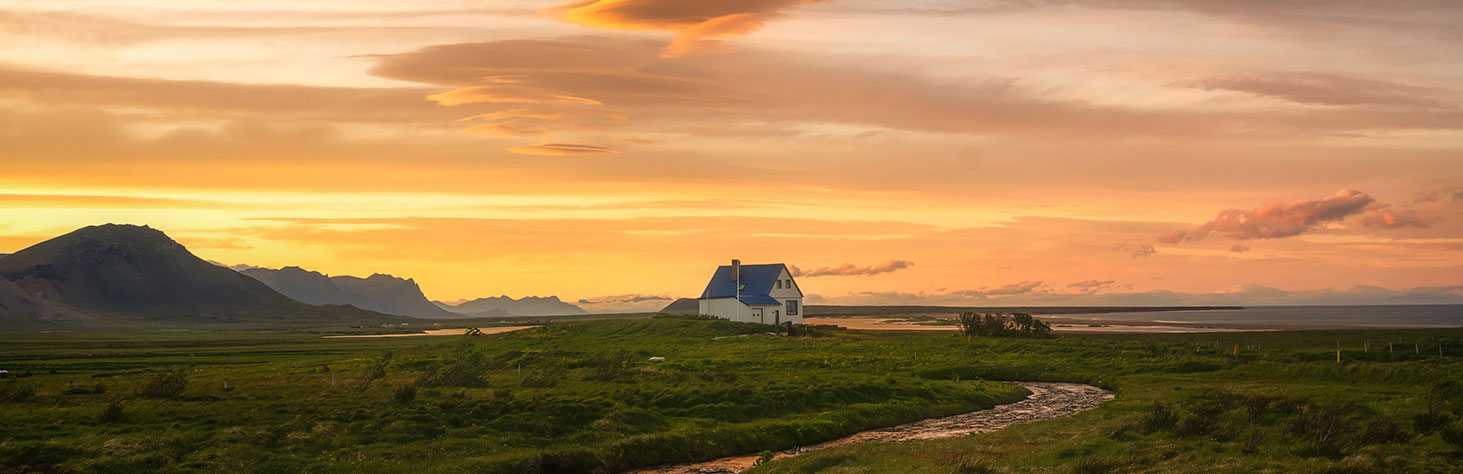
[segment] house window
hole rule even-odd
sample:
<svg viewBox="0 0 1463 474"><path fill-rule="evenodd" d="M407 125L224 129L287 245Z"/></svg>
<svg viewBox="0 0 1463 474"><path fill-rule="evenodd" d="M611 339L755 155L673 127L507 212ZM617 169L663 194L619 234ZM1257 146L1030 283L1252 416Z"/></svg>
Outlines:
<svg viewBox="0 0 1463 474"><path fill-rule="evenodd" d="M775 283L775 288L780 289L782 288L782 280L776 280Z"/></svg>
<svg viewBox="0 0 1463 474"><path fill-rule="evenodd" d="M790 316L798 314L799 308L799 302L795 300L790 300L786 302L786 313Z"/></svg>

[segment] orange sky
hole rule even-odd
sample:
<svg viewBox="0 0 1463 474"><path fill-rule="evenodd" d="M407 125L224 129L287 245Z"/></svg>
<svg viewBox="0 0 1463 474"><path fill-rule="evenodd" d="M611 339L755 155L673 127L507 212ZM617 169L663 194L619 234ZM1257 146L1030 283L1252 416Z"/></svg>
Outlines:
<svg viewBox="0 0 1463 474"><path fill-rule="evenodd" d="M1028 0L822 0L346 1L18 0L0 8L0 252L13 251L80 226L106 222L146 224L162 229L205 258L229 264L296 265L332 274L388 273L416 279L430 297L446 300L497 295L558 295L597 310L645 309L666 303L650 297L696 296L714 266L737 256L747 262L788 262L808 273L800 282L812 300L839 303L1081 304L1463 302L1463 54L1463 5L1451 0L1411 1L1405 9L1374 1Z"/></svg>

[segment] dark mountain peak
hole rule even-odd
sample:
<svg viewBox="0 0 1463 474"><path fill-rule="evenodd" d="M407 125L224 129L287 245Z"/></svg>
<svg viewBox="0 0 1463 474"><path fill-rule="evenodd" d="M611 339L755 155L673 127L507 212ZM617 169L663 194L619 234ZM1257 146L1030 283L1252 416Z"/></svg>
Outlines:
<svg viewBox="0 0 1463 474"><path fill-rule="evenodd" d="M327 277L329 276L320 272L308 270L298 266L287 266L274 271L286 274L316 276L323 277ZM262 268L255 268L249 270L263 270L268 271L268 269Z"/></svg>
<svg viewBox="0 0 1463 474"><path fill-rule="evenodd" d="M144 316L173 316L205 312L218 313L240 309L257 310L267 308L278 310L298 307L298 303L235 271L214 265L197 257L161 231L146 226L107 224L82 228L22 250L0 261L0 277L11 280L27 292L77 308L98 313Z"/></svg>
<svg viewBox="0 0 1463 474"><path fill-rule="evenodd" d="M375 273L365 278L345 275L333 276L296 267L286 267L279 270L259 269L245 270L244 274L257 279L275 290L295 300L314 305L349 305L359 308L402 316L430 318L447 318L461 316L436 306L427 300L417 283L412 278L405 279L382 273Z"/></svg>

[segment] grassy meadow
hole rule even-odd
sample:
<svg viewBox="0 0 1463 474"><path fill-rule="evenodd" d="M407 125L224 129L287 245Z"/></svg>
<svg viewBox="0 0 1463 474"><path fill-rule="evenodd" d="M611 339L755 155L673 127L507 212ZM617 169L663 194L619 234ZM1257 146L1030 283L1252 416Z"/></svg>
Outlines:
<svg viewBox="0 0 1463 474"><path fill-rule="evenodd" d="M0 368L22 377L0 381L0 472L594 472L796 447L876 427L970 411L1023 398L1026 390L989 380L1071 381L1115 389L1117 400L1075 416L965 438L836 448L758 467L758 473L1215 472L1448 472L1461 462L1454 414L1463 409L1457 385L1463 370L1463 329L1161 335L1082 335L1046 339L966 338L946 332L864 332L822 329L793 337L767 335L765 326L684 318L569 322L516 332L483 336L326 339L317 334L260 331L0 332Z"/></svg>

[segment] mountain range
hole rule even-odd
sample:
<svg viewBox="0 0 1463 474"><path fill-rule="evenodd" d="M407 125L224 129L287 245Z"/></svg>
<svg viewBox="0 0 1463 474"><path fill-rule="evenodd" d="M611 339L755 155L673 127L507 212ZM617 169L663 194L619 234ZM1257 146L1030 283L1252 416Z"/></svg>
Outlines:
<svg viewBox="0 0 1463 474"><path fill-rule="evenodd" d="M109 224L82 228L0 258L0 277L7 281L0 290L6 309L2 317L17 319L146 319L201 322L260 321L324 323L398 321L398 317L342 306L315 307L293 300L255 279L202 260L162 232L145 226Z"/></svg>
<svg viewBox="0 0 1463 474"><path fill-rule="evenodd" d="M532 296L516 299L505 296L481 298L453 305L441 302L433 302L439 307L445 310L475 317L533 316L552 316L588 314L585 310L573 304L562 301L556 296L540 297Z"/></svg>
<svg viewBox="0 0 1463 474"><path fill-rule="evenodd" d="M347 276L332 276L291 266L279 269L251 268L240 270L242 274L256 279L273 289L295 300L314 305L340 304L395 315L422 318L456 318L464 316L439 307L427 299L413 279L404 279L384 274L374 274L366 278Z"/></svg>

